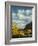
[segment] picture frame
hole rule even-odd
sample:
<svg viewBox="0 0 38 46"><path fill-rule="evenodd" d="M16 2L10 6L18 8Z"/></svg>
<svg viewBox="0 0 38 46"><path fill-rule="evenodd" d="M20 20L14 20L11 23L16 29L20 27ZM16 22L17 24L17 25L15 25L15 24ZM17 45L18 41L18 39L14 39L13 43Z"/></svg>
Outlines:
<svg viewBox="0 0 38 46"><path fill-rule="evenodd" d="M7 2L5 2L5 44L21 44L21 43L34 43L37 42L37 4L36 3L27 3L27 2L11 2L11 1L7 1ZM32 22L32 37L29 38L28 36L27 38L24 37L24 38L12 38L12 35L11 35L12 33L11 33L11 30L12 28L11 27L12 27L12 16L11 16L11 6L13 6L12 9L14 6L20 6L22 8L22 7L25 7L28 8L29 7L29 10L30 8L33 8L32 11L33 14L32 14L32 21L34 21ZM16 9L16 7L15 8ZM15 11L14 12L15 12ZM22 11L21 11L22 12ZM27 13L27 12L26 13ZM28 14L27 14L28 15ZM17 21L16 22L17 22Z"/></svg>

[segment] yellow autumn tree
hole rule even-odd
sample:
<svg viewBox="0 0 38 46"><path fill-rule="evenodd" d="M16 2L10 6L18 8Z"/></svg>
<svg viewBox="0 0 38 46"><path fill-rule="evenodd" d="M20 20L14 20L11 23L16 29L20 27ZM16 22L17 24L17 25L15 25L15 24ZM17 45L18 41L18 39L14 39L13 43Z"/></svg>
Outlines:
<svg viewBox="0 0 38 46"><path fill-rule="evenodd" d="M18 32L17 24L14 22L12 27L13 31L12 29L13 35L17 35L19 31Z"/></svg>

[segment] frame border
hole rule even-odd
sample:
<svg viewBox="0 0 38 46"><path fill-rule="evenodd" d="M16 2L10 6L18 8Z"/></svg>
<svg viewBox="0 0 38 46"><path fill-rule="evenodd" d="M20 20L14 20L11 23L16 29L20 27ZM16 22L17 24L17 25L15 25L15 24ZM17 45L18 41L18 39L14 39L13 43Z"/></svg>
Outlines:
<svg viewBox="0 0 38 46"><path fill-rule="evenodd" d="M28 2L30 3L26 2L18 2L6 1L5 4L5 44L18 44L29 43L36 43L37 41L37 4L36 3L32 3ZM35 40L33 41L22 41L24 42L20 41L21 42L17 41L19 42L14 42L10 43L9 41L11 38L9 32L10 34L9 29L10 28L12 28L8 26L10 25L7 24L11 24L9 22L9 7L7 7L11 4L18 4L20 7L20 3L22 5L23 4L30 5L34 5L35 7ZM11 17L11 16L10 15L10 17ZM11 21L11 20L10 19L10 21Z"/></svg>

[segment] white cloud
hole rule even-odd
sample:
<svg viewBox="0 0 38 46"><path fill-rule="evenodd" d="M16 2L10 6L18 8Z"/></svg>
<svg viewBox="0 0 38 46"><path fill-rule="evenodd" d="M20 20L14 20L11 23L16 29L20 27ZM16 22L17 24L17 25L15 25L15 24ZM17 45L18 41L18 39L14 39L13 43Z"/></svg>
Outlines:
<svg viewBox="0 0 38 46"><path fill-rule="evenodd" d="M31 15L32 10L28 9L26 11L25 9L25 14L29 16L30 15Z"/></svg>
<svg viewBox="0 0 38 46"><path fill-rule="evenodd" d="M20 19L24 19L24 15L20 13L17 13L18 18Z"/></svg>
<svg viewBox="0 0 38 46"><path fill-rule="evenodd" d="M13 11L12 16L14 15L15 17L16 13L15 14Z"/></svg>
<svg viewBox="0 0 38 46"><path fill-rule="evenodd" d="M19 8L18 13L24 13L24 9L20 9Z"/></svg>
<svg viewBox="0 0 38 46"><path fill-rule="evenodd" d="M31 16L27 16L23 14L17 13L18 18L21 19L28 19L26 18L30 19L28 18L33 19L31 18L32 14Z"/></svg>
<svg viewBox="0 0 38 46"><path fill-rule="evenodd" d="M23 20L13 20L13 22L16 22L18 27L20 28L24 28L26 25L27 24L31 22L31 20L29 19L26 19L25 21ZM26 20L27 20L29 21L27 23Z"/></svg>
<svg viewBox="0 0 38 46"><path fill-rule="evenodd" d="M23 24L16 24L19 26L16 26L23 29L26 25L26 24L21 23Z"/></svg>
<svg viewBox="0 0 38 46"><path fill-rule="evenodd" d="M17 19L12 19L12 22L16 22L19 28L24 28L26 24L30 23L32 20L32 14L31 16L27 16L23 14L19 13L20 12L22 11L20 11L17 13L18 19L16 20ZM16 13L12 13L12 17L15 17L16 15ZM23 12L24 12L24 11L23 10Z"/></svg>

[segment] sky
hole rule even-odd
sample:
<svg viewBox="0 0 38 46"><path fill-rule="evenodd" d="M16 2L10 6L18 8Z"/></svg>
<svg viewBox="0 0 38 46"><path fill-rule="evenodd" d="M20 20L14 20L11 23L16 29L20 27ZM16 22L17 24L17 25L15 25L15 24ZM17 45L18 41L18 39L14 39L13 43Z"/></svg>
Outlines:
<svg viewBox="0 0 38 46"><path fill-rule="evenodd" d="M11 10L12 20L12 24L14 22L18 24L16 25L20 28L23 28L29 23L32 21L32 8L31 7L27 7L19 6L11 6Z"/></svg>

